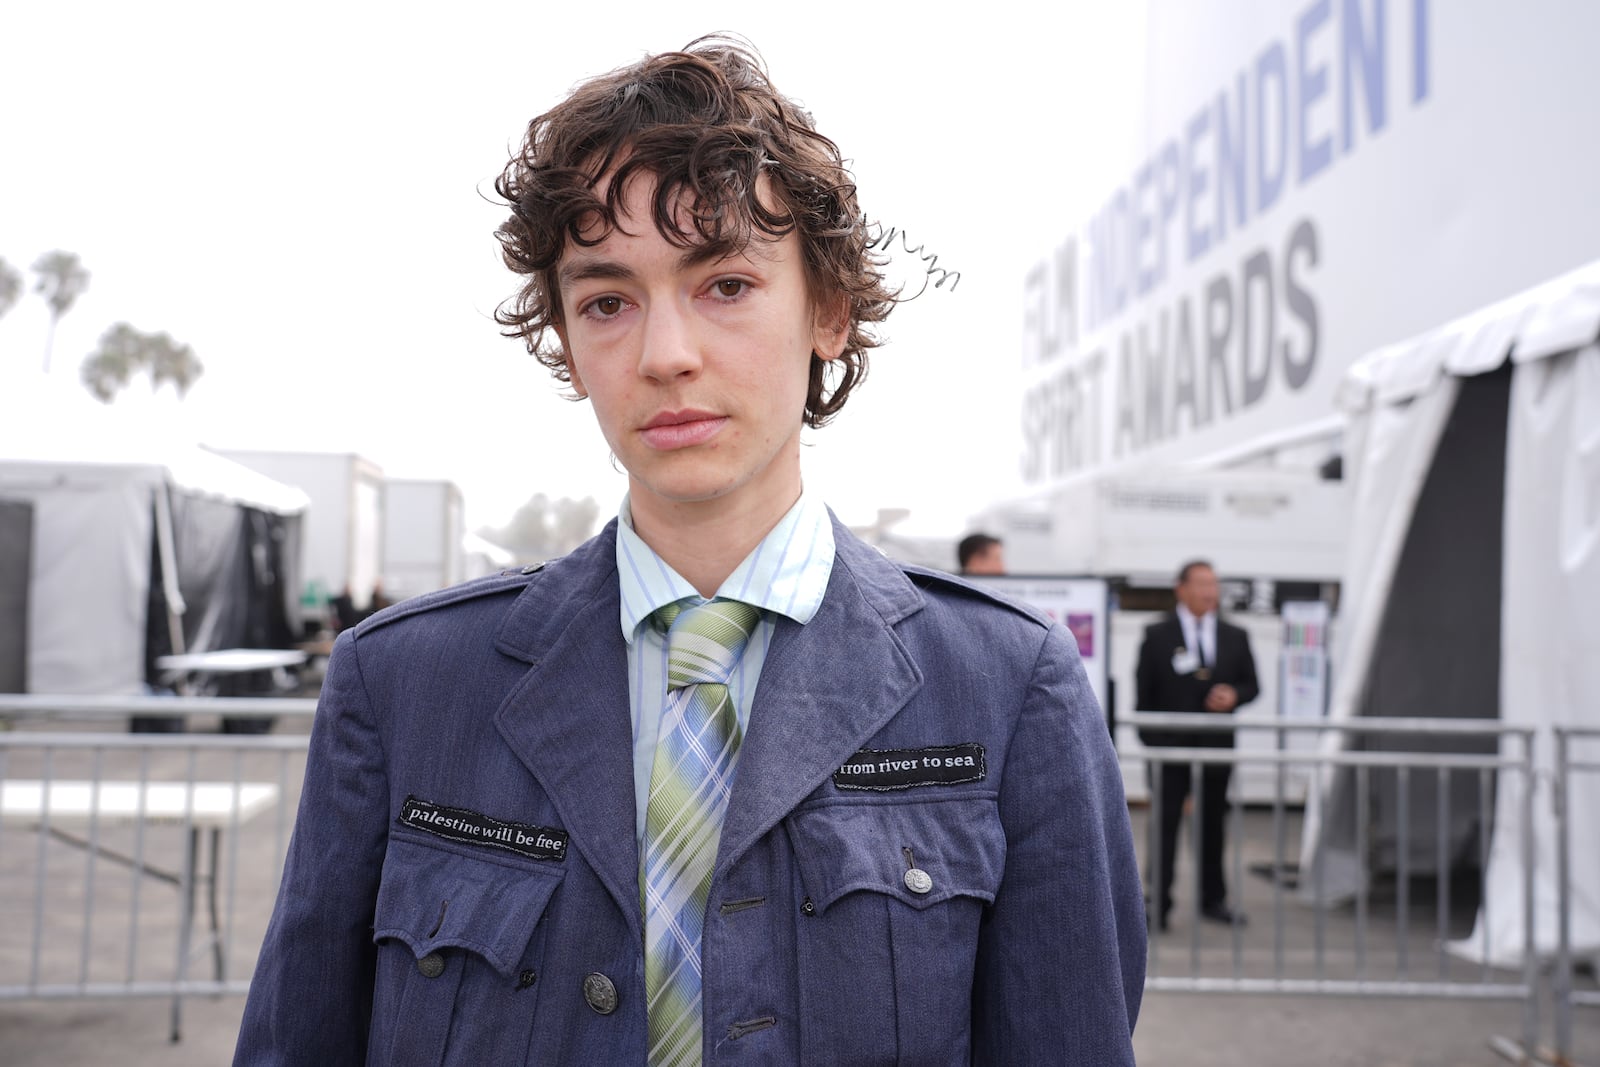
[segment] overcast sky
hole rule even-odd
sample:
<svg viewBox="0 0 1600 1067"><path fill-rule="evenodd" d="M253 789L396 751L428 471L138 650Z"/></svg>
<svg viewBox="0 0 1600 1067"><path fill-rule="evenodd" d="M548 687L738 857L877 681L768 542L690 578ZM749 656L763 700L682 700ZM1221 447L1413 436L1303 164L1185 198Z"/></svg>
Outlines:
<svg viewBox="0 0 1600 1067"><path fill-rule="evenodd" d="M912 508L916 528L956 534L966 516L1017 486L1016 386L1023 275L1117 176L1134 136L1123 108L1143 45L1139 5L734 5L700 18L661 4L463 4L431 11L390 3L179 4L175 2L12 4L0 40L0 257L23 269L53 247L77 252L93 275L87 295L62 319L52 374L69 383L102 332L119 319L191 344L207 370L178 413L198 440L221 447L359 451L394 477L449 477L464 489L470 524L498 523L531 493L595 497L608 514L625 491L586 405L570 403L518 343L499 337L491 311L514 287L491 234L505 212L492 203L492 183L528 121L582 79L717 29L742 32L762 51L779 88L804 102L853 163L867 214L906 233L961 279L895 311L866 385L834 425L807 435L806 476L849 522L869 522L879 507ZM0 321L0 388L22 388L40 373L47 313L32 294ZM892 269L914 287L921 267L902 251Z"/></svg>

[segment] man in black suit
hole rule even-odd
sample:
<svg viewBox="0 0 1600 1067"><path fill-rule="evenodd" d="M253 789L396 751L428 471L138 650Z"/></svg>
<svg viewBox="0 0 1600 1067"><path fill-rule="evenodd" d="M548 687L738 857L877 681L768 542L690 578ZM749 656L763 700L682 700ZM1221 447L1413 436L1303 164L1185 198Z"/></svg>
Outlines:
<svg viewBox="0 0 1600 1067"><path fill-rule="evenodd" d="M1219 588L1214 569L1205 561L1192 561L1181 569L1175 591L1178 603L1174 613L1146 628L1136 673L1138 710L1228 714L1255 699L1260 689L1246 631L1218 618ZM1229 907L1223 870L1224 829L1231 764L1202 765L1199 793L1201 917L1223 923L1244 923L1244 915ZM1179 825L1192 787L1190 762L1149 763L1154 815L1159 818L1159 865L1153 878L1155 924L1164 931L1172 904L1171 889ZM1149 729L1139 731L1147 746L1233 747L1233 731Z"/></svg>

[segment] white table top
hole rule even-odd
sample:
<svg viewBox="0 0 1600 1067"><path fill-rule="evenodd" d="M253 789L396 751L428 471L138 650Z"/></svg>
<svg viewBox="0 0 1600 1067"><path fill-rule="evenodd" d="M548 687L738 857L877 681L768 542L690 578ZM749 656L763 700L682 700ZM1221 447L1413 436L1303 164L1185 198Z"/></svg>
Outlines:
<svg viewBox="0 0 1600 1067"><path fill-rule="evenodd" d="M235 649L168 655L156 658L156 667L166 671L199 671L216 674L229 673L241 673L301 665L307 661L307 653L297 649Z"/></svg>
<svg viewBox="0 0 1600 1067"><path fill-rule="evenodd" d="M49 817L53 821L86 822L94 814L104 821L133 821L143 816L146 821L186 822L203 827L223 827L247 821L277 803L279 790L277 784L260 782L146 782L142 790L138 781L53 780L49 784ZM0 817L9 820L37 821L44 817L45 784L42 780L14 779L0 783Z"/></svg>

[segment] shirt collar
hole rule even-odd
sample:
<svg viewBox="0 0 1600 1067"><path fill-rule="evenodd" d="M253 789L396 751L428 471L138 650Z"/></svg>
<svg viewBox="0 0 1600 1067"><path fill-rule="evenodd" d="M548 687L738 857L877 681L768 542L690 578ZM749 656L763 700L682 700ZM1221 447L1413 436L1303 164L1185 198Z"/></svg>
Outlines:
<svg viewBox="0 0 1600 1067"><path fill-rule="evenodd" d="M805 490L801 497L719 587L717 597L739 600L806 625L819 611L836 552L830 516L820 498ZM620 590L620 622L624 639L631 645L641 626L658 608L682 599L704 602L694 587L651 549L633 529L628 496L619 507L616 548Z"/></svg>
<svg viewBox="0 0 1600 1067"><path fill-rule="evenodd" d="M1184 604L1180 603L1176 606L1176 614L1186 629L1191 628L1196 625L1205 626L1215 618L1215 612L1209 612L1205 615L1197 617Z"/></svg>

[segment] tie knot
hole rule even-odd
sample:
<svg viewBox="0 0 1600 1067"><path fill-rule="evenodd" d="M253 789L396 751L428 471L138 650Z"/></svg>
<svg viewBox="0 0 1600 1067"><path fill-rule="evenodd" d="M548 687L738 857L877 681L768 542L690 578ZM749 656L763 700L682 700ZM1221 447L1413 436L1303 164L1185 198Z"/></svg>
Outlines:
<svg viewBox="0 0 1600 1067"><path fill-rule="evenodd" d="M679 601L657 609L653 616L667 629L668 691L701 683L726 684L748 640L760 618L760 610L753 605L731 600L716 600L686 608Z"/></svg>

